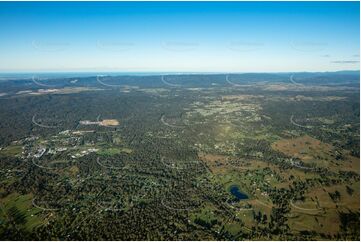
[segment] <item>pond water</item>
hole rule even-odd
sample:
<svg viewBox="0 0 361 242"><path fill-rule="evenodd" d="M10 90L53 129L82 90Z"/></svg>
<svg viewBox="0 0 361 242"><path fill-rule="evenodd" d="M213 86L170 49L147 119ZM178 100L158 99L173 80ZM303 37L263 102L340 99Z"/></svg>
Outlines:
<svg viewBox="0 0 361 242"><path fill-rule="evenodd" d="M230 188L230 192L238 201L241 200L248 199L248 197L245 193L241 192L238 186L236 185L232 185Z"/></svg>

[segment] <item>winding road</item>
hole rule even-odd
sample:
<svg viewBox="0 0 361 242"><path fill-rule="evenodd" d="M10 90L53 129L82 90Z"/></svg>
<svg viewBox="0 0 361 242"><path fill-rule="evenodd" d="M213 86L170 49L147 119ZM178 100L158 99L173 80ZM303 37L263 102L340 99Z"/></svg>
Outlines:
<svg viewBox="0 0 361 242"><path fill-rule="evenodd" d="M313 128L313 126L307 126L301 125L297 123L293 120L294 116L295 115L291 115L290 120L291 123L296 126L309 129Z"/></svg>
<svg viewBox="0 0 361 242"><path fill-rule="evenodd" d="M173 87L181 87L181 85L179 84L174 84L170 83L165 80L163 74L161 77L161 80L165 85Z"/></svg>
<svg viewBox="0 0 361 242"><path fill-rule="evenodd" d="M165 125L172 128L185 128L185 126L175 125L170 124L168 123L164 120L165 116L164 113L161 117L160 121Z"/></svg>
<svg viewBox="0 0 361 242"><path fill-rule="evenodd" d="M100 83L102 85L109 87L115 88L124 87L124 85L109 84L107 84L100 80L100 78L98 78L102 75L97 75L96 79L98 83Z"/></svg>
<svg viewBox="0 0 361 242"><path fill-rule="evenodd" d="M36 122L35 117L36 119L36 113L32 118L32 122L36 125L43 128L57 128L60 126L53 126L40 124Z"/></svg>
<svg viewBox="0 0 361 242"><path fill-rule="evenodd" d="M44 208L40 206L35 203L35 197L32 201L32 205L35 207L44 211L56 211L60 209L50 208Z"/></svg>
<svg viewBox="0 0 361 242"><path fill-rule="evenodd" d="M290 82L295 85L302 86L304 85L300 83L297 83L295 80L294 82L294 77L293 79L294 75L293 73L290 77Z"/></svg>
<svg viewBox="0 0 361 242"><path fill-rule="evenodd" d="M322 210L318 208L312 209L304 208L296 206L293 202L293 200L290 200L290 205L295 208L300 210L307 211L312 211L310 212L315 211L320 211Z"/></svg>
<svg viewBox="0 0 361 242"><path fill-rule="evenodd" d="M55 87L59 87L56 85L49 85L41 83L35 80L35 76L32 76L32 82L39 86L46 87L50 87L54 88ZM39 77L36 78L39 80Z"/></svg>
<svg viewBox="0 0 361 242"><path fill-rule="evenodd" d="M242 85L234 83L229 80L229 75L226 75L226 79L225 77L227 83L233 86L234 86L238 87Z"/></svg>

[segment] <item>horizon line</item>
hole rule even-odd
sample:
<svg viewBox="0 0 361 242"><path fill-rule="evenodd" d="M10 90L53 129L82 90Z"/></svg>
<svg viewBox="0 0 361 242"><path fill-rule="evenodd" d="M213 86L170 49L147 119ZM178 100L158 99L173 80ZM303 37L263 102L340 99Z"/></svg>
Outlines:
<svg viewBox="0 0 361 242"><path fill-rule="evenodd" d="M145 71L139 70L141 71L107 71L103 70L95 71L96 70L88 71L81 70L79 71L70 71L66 70L58 71L1 71L0 69L0 74L34 74L38 73L40 74L45 73L43 74L49 73L49 74L53 73L53 74L57 73L61 74L62 73L66 74L77 73L95 73L93 74L100 73L158 73L164 73L164 74L168 73L189 74L236 74L259 73L315 73L350 72L360 72L360 69L342 69L338 70L330 70L310 71L306 70L288 71L260 71L254 72L256 71Z"/></svg>

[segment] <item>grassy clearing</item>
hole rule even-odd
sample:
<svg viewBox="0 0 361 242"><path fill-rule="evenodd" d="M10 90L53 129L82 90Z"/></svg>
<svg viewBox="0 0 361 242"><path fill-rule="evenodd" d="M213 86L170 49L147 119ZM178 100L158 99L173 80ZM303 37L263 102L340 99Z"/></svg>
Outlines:
<svg viewBox="0 0 361 242"><path fill-rule="evenodd" d="M22 146L20 145L11 145L6 147L1 150L0 151L0 155L8 156L12 156L10 157L21 155L22 151Z"/></svg>
<svg viewBox="0 0 361 242"><path fill-rule="evenodd" d="M354 171L359 173L360 165L359 158L351 156L349 151L345 150L339 150L329 144L324 143L307 135L299 137L288 139L282 139L273 143L272 148L285 154L292 157L301 159L305 164L312 165L319 167L327 168L331 170L336 172L341 170L346 171ZM337 158L338 156L343 158Z"/></svg>
<svg viewBox="0 0 361 242"><path fill-rule="evenodd" d="M206 206L201 209L201 210L191 214L190 216L191 220L195 223L197 223L197 220L201 220L208 224L214 224L217 220L216 211L217 209L211 204L207 203Z"/></svg>
<svg viewBox="0 0 361 242"><path fill-rule="evenodd" d="M15 192L0 200L1 204L2 211L0 214L0 219L6 221L13 220L17 222L17 226L23 227L27 230L30 231L38 226L42 225L44 221L42 219L40 215L41 210L32 206L32 202L33 196L30 194L24 195L20 195ZM21 219L24 218L24 220Z"/></svg>
<svg viewBox="0 0 361 242"><path fill-rule="evenodd" d="M132 152L132 150L128 148L105 148L107 149L103 149L97 152L98 155L105 156L112 156L117 155L122 153L131 154Z"/></svg>
<svg viewBox="0 0 361 242"><path fill-rule="evenodd" d="M217 174L225 174L230 172L231 171L236 171L240 172L248 170L262 169L263 168L271 166L265 162L257 160L245 160L238 163L240 164L233 164L231 163L232 157L227 156L223 155L213 154L199 153L198 156L201 160L205 162L212 172L212 173Z"/></svg>

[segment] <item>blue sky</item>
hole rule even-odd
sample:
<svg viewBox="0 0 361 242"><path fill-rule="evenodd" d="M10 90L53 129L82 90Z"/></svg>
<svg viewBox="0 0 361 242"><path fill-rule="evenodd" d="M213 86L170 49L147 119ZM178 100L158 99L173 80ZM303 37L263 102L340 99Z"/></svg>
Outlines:
<svg viewBox="0 0 361 242"><path fill-rule="evenodd" d="M29 71L73 71L180 72L282 72L352 70L359 69L360 33L359 2L53 2L49 3L43 2L0 2L0 71L6 72Z"/></svg>

